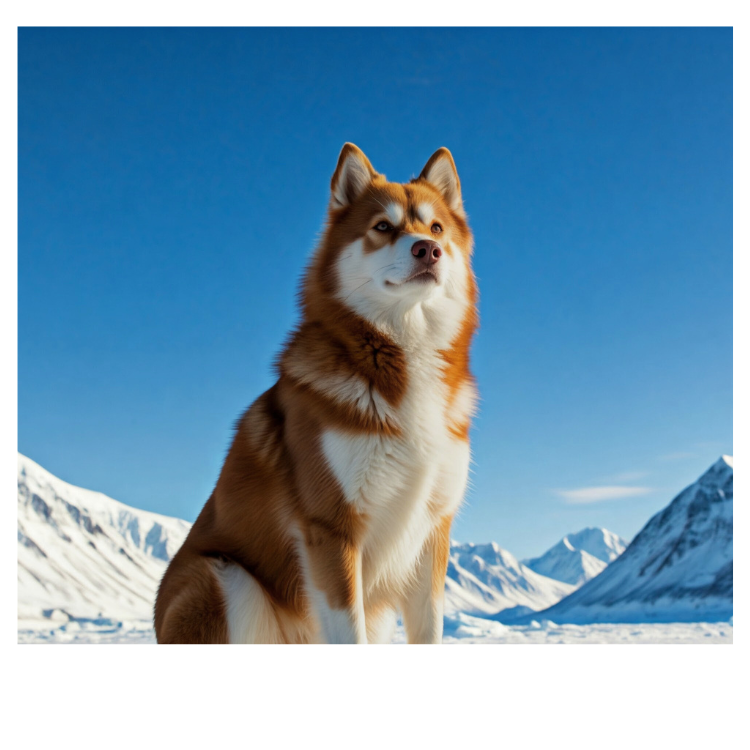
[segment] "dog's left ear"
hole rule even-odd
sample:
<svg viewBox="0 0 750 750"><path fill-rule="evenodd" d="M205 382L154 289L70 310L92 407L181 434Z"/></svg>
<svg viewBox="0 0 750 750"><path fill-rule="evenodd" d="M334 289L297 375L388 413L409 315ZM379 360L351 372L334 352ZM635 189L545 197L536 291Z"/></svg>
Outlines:
<svg viewBox="0 0 750 750"><path fill-rule="evenodd" d="M435 152L430 158L420 174L419 179L423 179L437 188L450 208L457 213L463 216L464 211L460 187L460 182L451 152L443 146Z"/></svg>

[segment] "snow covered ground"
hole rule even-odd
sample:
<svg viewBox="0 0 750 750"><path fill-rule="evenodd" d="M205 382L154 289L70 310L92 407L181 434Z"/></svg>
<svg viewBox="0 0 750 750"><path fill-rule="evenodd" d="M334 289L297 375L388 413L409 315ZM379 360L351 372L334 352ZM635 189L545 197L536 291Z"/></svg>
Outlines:
<svg viewBox="0 0 750 750"><path fill-rule="evenodd" d="M560 625L547 621L533 621L529 625L513 626L463 614L446 618L444 644L572 644L576 643L595 644L658 644L662 643L707 644L731 644L733 640L733 623L606 624L584 625ZM60 626L35 629L18 629L18 643L67 644L155 644L154 631L149 621L104 621L68 622ZM393 643L405 643L403 629L399 626Z"/></svg>

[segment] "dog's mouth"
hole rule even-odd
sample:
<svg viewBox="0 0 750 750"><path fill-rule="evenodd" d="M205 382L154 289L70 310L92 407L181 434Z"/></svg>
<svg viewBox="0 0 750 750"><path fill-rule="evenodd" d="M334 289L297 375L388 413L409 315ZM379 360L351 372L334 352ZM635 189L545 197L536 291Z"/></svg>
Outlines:
<svg viewBox="0 0 750 750"><path fill-rule="evenodd" d="M432 282L437 283L438 279L437 274L433 268L423 268L415 272L403 281L399 283L392 282L387 280L385 284L392 286L402 286L408 283L413 282L419 284L431 283Z"/></svg>
<svg viewBox="0 0 750 750"><path fill-rule="evenodd" d="M431 268L426 268L417 272L408 278L405 283L412 282L423 283L432 281L437 282L437 273Z"/></svg>

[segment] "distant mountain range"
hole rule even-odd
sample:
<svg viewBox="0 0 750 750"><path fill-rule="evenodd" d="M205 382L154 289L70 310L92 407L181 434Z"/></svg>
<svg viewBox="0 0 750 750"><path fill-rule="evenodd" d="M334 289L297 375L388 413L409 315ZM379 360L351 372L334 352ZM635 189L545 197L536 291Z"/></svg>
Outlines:
<svg viewBox="0 0 750 750"><path fill-rule="evenodd" d="M678 496L669 507L653 518L630 545L607 529L589 528L567 536L540 557L522 562L496 544L452 544L446 582L446 615L460 613L505 622L544 618L563 621L618 621L606 617L645 618L710 619L732 614L732 458L724 457L697 482ZM19 453L18 464L18 622L29 628L44 627L55 621L150 620L155 593L166 566L190 530L189 522L129 507L102 494L69 485Z"/></svg>
<svg viewBox="0 0 750 750"><path fill-rule="evenodd" d="M451 547L446 582L446 612L459 611L477 615L492 615L504 610L521 607L525 611L532 611L546 608L574 591L575 586L538 573L521 563L509 552L493 542L488 544L458 544L454 542Z"/></svg>

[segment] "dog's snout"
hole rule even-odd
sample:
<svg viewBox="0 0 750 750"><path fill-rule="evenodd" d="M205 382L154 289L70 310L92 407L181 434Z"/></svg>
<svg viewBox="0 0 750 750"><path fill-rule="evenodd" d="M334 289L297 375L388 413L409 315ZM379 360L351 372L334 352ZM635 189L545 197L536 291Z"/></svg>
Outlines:
<svg viewBox="0 0 750 750"><path fill-rule="evenodd" d="M419 240L413 244L411 251L413 256L427 265L431 265L437 262L441 256L443 251L438 243L430 240Z"/></svg>

